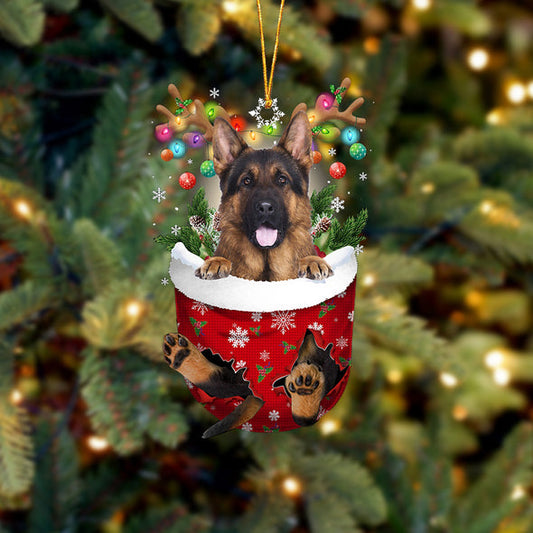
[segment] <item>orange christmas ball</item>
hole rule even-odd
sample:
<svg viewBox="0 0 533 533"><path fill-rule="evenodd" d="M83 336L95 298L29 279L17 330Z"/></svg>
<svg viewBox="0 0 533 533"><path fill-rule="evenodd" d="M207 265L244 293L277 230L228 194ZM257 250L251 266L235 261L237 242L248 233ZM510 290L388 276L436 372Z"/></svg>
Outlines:
<svg viewBox="0 0 533 533"><path fill-rule="evenodd" d="M189 172L185 172L179 176L179 184L182 188L187 190L191 189L195 186L196 182L196 178L195 175Z"/></svg>
<svg viewBox="0 0 533 533"><path fill-rule="evenodd" d="M339 162L334 162L330 167L329 172L331 176L335 179L341 179L346 173L346 167L343 163Z"/></svg>
<svg viewBox="0 0 533 533"><path fill-rule="evenodd" d="M318 151L313 151L312 155L314 164L318 164L322 159L322 154Z"/></svg>
<svg viewBox="0 0 533 533"><path fill-rule="evenodd" d="M161 158L165 161L170 161L174 156L173 152L169 149L163 149L161 152Z"/></svg>

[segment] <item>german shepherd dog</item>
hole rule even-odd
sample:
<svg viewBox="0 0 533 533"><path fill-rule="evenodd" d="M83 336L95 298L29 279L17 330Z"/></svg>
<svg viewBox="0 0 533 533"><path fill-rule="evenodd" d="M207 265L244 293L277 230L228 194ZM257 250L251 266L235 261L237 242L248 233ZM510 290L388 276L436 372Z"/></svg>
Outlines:
<svg viewBox="0 0 533 533"><path fill-rule="evenodd" d="M255 150L249 147L226 120L219 118L215 120L213 138L213 155L215 170L219 177L222 194L220 208L220 240L214 256L205 260L195 274L202 279L220 279L230 275L252 280L276 281L305 277L317 280L325 279L334 273L327 262L316 254L311 235L311 207L308 195L309 173L312 163L311 147L312 135L306 112L300 111L293 116L277 145L273 149ZM264 403L262 399L255 397L240 372L236 373L231 366L200 351L182 335L169 334L165 337L163 348L167 362L194 384L209 394L221 397L241 396L244 402L232 413L205 432L204 437L213 436L239 426L254 416ZM316 421L315 407L322 400L327 380L323 375L321 386L309 393L309 410L293 407L293 417L308 426L310 420ZM310 347L304 342L302 346L308 359Z"/></svg>

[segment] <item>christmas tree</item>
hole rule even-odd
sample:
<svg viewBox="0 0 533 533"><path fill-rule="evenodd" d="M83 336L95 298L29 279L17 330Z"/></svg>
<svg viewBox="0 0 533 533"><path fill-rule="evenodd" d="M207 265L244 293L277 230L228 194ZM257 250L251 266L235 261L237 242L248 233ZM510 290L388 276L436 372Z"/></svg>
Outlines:
<svg viewBox="0 0 533 533"><path fill-rule="evenodd" d="M288 113L299 101L312 105L317 94L347 76L352 80L349 97L365 96L367 158L355 162L339 143L335 157L346 162L348 173L337 185L341 223L320 225L325 238L365 207L369 213L359 264L350 380L340 403L314 426L284 433L254 434L238 430L206 441L200 436L214 418L193 399L184 381L166 366L160 349L164 333L176 330L173 288L168 279L169 252L153 241L158 234L177 234L189 224L188 207L198 189L181 190L176 176L203 162L202 150L177 163L161 161L153 130L162 120L154 106L167 98L167 83L178 83L183 97L222 100L232 116L254 108L263 87L255 1L247 0L157 2L112 0L84 3L73 0L24 0L0 5L1 60L0 131L0 533L71 531L134 532L378 532L529 533L533 531L533 344L532 288L533 262L533 11L526 3L464 0L347 0L298 2L286 4L273 92ZM279 3L262 0L267 50L273 50ZM325 141L320 147L326 164L333 161Z"/></svg>

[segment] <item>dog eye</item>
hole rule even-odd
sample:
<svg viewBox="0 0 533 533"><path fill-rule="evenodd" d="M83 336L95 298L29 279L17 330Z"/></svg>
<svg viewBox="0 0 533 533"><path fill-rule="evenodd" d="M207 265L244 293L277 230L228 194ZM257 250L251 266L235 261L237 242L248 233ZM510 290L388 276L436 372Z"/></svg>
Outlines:
<svg viewBox="0 0 533 533"><path fill-rule="evenodd" d="M253 182L253 178L249 176L245 176L242 181L242 184L246 186L250 186Z"/></svg>
<svg viewBox="0 0 533 533"><path fill-rule="evenodd" d="M283 185L287 184L288 180L287 176L280 174L278 177L278 184Z"/></svg>

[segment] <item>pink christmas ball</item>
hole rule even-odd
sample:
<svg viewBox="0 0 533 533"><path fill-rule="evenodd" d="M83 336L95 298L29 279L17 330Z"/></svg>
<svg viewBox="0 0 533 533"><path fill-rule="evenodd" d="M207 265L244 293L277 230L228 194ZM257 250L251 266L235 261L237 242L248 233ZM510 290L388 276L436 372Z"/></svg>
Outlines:
<svg viewBox="0 0 533 533"><path fill-rule="evenodd" d="M340 179L345 176L346 172L346 167L343 163L339 162L335 162L330 166L329 171L330 175L335 179Z"/></svg>
<svg viewBox="0 0 533 533"><path fill-rule="evenodd" d="M172 139L173 133L171 129L168 125L169 124L160 124L155 127L155 131L154 134L156 138L159 142L166 143Z"/></svg>
<svg viewBox="0 0 533 533"><path fill-rule="evenodd" d="M185 172L179 176L179 184L183 189L188 190L193 188L194 187L196 183L196 179L195 175L189 172Z"/></svg>

